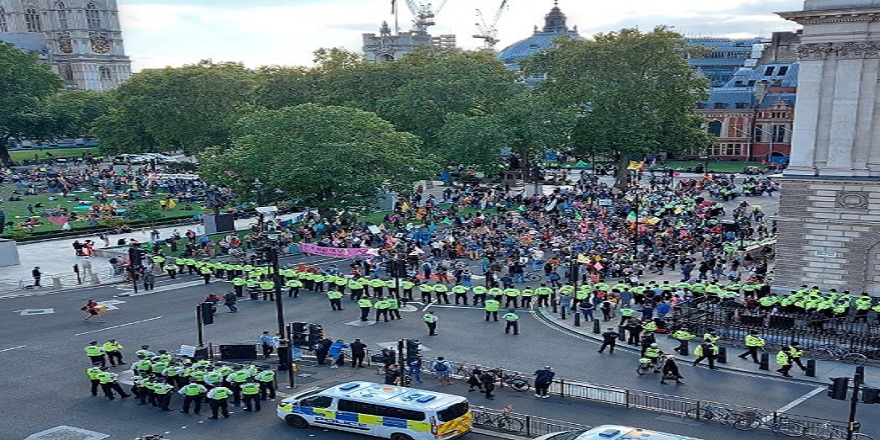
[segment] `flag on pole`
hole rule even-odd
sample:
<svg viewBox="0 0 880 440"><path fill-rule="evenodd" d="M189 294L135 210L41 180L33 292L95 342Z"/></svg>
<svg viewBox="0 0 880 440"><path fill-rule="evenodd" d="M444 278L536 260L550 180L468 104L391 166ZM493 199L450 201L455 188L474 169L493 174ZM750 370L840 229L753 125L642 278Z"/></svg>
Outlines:
<svg viewBox="0 0 880 440"><path fill-rule="evenodd" d="M582 217L578 209L575 209L574 212L574 218L579 221L582 220Z"/></svg>
<svg viewBox="0 0 880 440"><path fill-rule="evenodd" d="M627 217L627 221L631 222L635 222L636 220L636 214L635 210L631 210Z"/></svg>

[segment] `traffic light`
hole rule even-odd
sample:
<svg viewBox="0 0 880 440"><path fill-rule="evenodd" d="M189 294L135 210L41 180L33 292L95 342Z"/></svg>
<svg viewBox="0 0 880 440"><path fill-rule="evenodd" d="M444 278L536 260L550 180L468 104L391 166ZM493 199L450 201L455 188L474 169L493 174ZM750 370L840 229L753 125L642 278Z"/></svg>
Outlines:
<svg viewBox="0 0 880 440"><path fill-rule="evenodd" d="M309 335L308 327L308 323L302 322L295 322L291 324L292 338L293 346L301 348L309 348L308 333Z"/></svg>
<svg viewBox="0 0 880 440"><path fill-rule="evenodd" d="M421 355L420 348L420 344L419 340L415 340L407 339L406 342L406 359L409 361L420 357Z"/></svg>
<svg viewBox="0 0 880 440"><path fill-rule="evenodd" d="M869 404L880 404L880 389L868 387L862 387L862 403Z"/></svg>
<svg viewBox="0 0 880 440"><path fill-rule="evenodd" d="M205 325L214 324L214 303L210 302L202 302L200 306L199 310L201 314L202 324Z"/></svg>
<svg viewBox="0 0 880 440"><path fill-rule="evenodd" d="M849 383L850 377L838 377L836 378L830 378L832 382L828 388L828 396L836 400L845 400L847 399Z"/></svg>
<svg viewBox="0 0 880 440"><path fill-rule="evenodd" d="M323 328L321 325L311 324L309 326L308 342L310 347L312 347L316 344L320 343L324 339Z"/></svg>
<svg viewBox="0 0 880 440"><path fill-rule="evenodd" d="M129 256L129 260L132 267L139 267L143 265L142 259L145 252L144 250L137 247L129 247L128 252Z"/></svg>

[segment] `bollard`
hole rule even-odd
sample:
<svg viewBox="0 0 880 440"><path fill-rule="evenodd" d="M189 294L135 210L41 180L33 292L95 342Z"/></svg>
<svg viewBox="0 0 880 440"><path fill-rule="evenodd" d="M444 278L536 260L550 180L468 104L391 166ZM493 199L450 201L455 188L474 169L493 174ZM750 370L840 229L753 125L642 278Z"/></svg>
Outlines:
<svg viewBox="0 0 880 440"><path fill-rule="evenodd" d="M99 285L100 283L98 276L96 273L92 273L90 277L90 284L95 285Z"/></svg>
<svg viewBox="0 0 880 440"><path fill-rule="evenodd" d="M555 295L551 297L552 314L553 313L558 313L557 302Z"/></svg>
<svg viewBox="0 0 880 440"><path fill-rule="evenodd" d="M727 352L726 347L722 346L719 349L716 361L719 363L726 364L727 362Z"/></svg>
<svg viewBox="0 0 880 440"><path fill-rule="evenodd" d="M684 340L686 341L680 341L680 349L678 350L678 354L682 356L689 356L689 341Z"/></svg>
<svg viewBox="0 0 880 440"><path fill-rule="evenodd" d="M53 282L52 288L55 289L61 289L62 287L61 278L58 276L53 276L52 279L52 284Z"/></svg>
<svg viewBox="0 0 880 440"><path fill-rule="evenodd" d="M619 341L623 341L625 342L627 340L625 327L619 324L618 329L618 339Z"/></svg>
<svg viewBox="0 0 880 440"><path fill-rule="evenodd" d="M600 324L599 320L595 319L591 322L593 322L593 333L596 334L601 334L600 325Z"/></svg>
<svg viewBox="0 0 880 440"><path fill-rule="evenodd" d="M576 311L572 313L574 313L574 325L578 327L582 326L581 325L581 319L580 321L581 315L582 314Z"/></svg>
<svg viewBox="0 0 880 440"><path fill-rule="evenodd" d="M805 371L805 375L808 377L816 377L815 375L816 361L813 359L808 359Z"/></svg>
<svg viewBox="0 0 880 440"><path fill-rule="evenodd" d="M567 306L563 305L562 306L560 309L560 311L561 319L564 320L566 319L566 311L568 308Z"/></svg>
<svg viewBox="0 0 880 440"><path fill-rule="evenodd" d="M251 289L250 291L249 289L249 295L250 299L255 301L258 300L259 292L255 290Z"/></svg>
<svg viewBox="0 0 880 440"><path fill-rule="evenodd" d="M760 357L759 368L761 370L769 370L769 354L767 353L761 353Z"/></svg>

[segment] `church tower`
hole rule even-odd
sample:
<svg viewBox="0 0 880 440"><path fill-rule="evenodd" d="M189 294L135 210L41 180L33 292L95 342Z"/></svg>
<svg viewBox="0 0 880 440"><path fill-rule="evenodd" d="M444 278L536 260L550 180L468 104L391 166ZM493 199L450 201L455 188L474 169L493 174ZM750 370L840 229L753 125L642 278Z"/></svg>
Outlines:
<svg viewBox="0 0 880 440"><path fill-rule="evenodd" d="M36 50L67 83L70 89L105 90L114 89L131 76L131 61L125 54L116 0L0 0L0 39L15 44L24 50Z"/></svg>
<svg viewBox="0 0 880 440"><path fill-rule="evenodd" d="M783 190L777 222L778 242L774 285L791 287L803 284L880 294L880 83L880 0L806 0L804 10L778 14L804 26L798 51L800 67L793 131L791 163L781 180Z"/></svg>

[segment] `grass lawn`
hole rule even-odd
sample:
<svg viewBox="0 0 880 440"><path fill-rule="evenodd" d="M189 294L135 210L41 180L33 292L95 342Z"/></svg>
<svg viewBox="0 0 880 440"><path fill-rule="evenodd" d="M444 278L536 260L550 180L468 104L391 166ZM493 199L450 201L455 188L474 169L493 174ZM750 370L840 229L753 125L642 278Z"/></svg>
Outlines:
<svg viewBox="0 0 880 440"><path fill-rule="evenodd" d="M10 151L10 156L13 161L18 162L24 160L32 160L36 158L41 159L45 159L48 157L45 153L50 153L57 158L64 157L68 158L79 157L87 153L91 153L94 155L100 155L97 147L94 148L84 148L52 149L30 149L14 150Z"/></svg>
<svg viewBox="0 0 880 440"><path fill-rule="evenodd" d="M84 200L93 201L90 192L83 192L71 193L67 199L58 194L23 195L21 201L8 201L15 187L9 183L0 187L0 196L4 201L0 206L0 210L4 211L7 222L12 222L16 225L11 229L19 229L18 224L27 220L31 215L26 207L30 204L35 206L39 203L43 203L41 208L34 207L34 212L38 214L51 210L56 207L65 207L69 211L74 211L83 216L87 215L90 210L73 210L79 203L73 200L73 194ZM183 218L190 217L197 211L186 211L181 209L186 204L178 204L175 209L163 212L163 218ZM34 232L55 231L61 231L61 225L52 224L45 215L41 219L43 224L34 228ZM91 227L86 219L69 223L73 229L85 229ZM119 199L118 203L124 207L128 201ZM197 209L201 207L197 204L192 204L193 208ZM155 203L159 204L158 199L154 199ZM53 196L56 200L49 200Z"/></svg>
<svg viewBox="0 0 880 440"><path fill-rule="evenodd" d="M710 161L708 167L710 172L738 173L743 171L746 166L755 166L761 168L765 166L759 162L747 162L725 161ZM673 169L683 168L683 169L696 167L698 165L703 165L706 163L702 161L667 161L666 166ZM661 168L659 165L653 168Z"/></svg>

